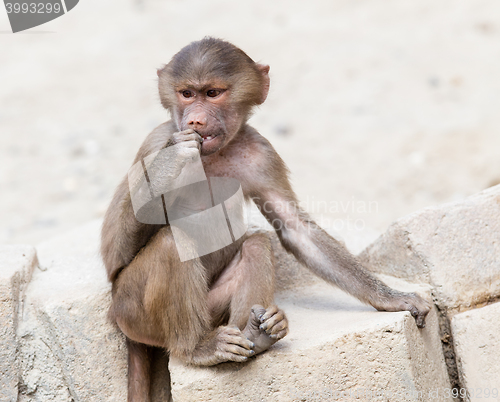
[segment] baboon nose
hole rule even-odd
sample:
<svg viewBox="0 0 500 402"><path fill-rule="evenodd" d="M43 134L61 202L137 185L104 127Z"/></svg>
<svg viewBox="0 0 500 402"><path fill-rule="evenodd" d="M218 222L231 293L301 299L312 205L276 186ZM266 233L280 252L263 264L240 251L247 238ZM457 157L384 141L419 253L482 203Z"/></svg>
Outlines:
<svg viewBox="0 0 500 402"><path fill-rule="evenodd" d="M201 127L204 125L201 122L197 121L192 121L188 123L188 126L193 129L196 129Z"/></svg>
<svg viewBox="0 0 500 402"><path fill-rule="evenodd" d="M205 118L201 116L195 116L188 120L188 125L189 127L194 129L202 127L206 125L206 118Z"/></svg>

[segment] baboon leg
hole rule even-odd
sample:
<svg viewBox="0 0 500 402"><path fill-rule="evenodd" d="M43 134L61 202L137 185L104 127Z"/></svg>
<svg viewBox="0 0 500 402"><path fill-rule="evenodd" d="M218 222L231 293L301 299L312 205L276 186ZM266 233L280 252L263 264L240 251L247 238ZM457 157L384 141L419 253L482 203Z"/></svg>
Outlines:
<svg viewBox="0 0 500 402"><path fill-rule="evenodd" d="M268 237L263 234L254 234L243 242L241 249L211 288L208 297L209 306L214 324L221 322L227 317L228 326L238 327L248 339L254 343L253 349L255 353L260 353L285 336L288 332L288 322L283 311L273 304L274 296L275 275L274 258Z"/></svg>
<svg viewBox="0 0 500 402"><path fill-rule="evenodd" d="M273 303L275 279L274 258L272 252L270 241L265 234L253 234L244 241L239 251L212 286L208 294L208 304L213 323L218 324L222 321L227 321L229 326L236 326L241 330L245 328L252 306L258 304L267 307Z"/></svg>
<svg viewBox="0 0 500 402"><path fill-rule="evenodd" d="M128 402L150 402L151 400L150 392L151 382L151 348L146 345L134 342L127 338L128 356Z"/></svg>

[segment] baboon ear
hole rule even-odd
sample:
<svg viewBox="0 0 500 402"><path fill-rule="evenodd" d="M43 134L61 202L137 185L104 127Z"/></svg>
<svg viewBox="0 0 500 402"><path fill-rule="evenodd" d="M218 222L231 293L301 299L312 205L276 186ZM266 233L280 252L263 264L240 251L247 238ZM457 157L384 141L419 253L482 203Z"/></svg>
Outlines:
<svg viewBox="0 0 500 402"><path fill-rule="evenodd" d="M268 65L256 64L257 68L260 73L262 77L262 83L263 81L261 96L259 100L258 104L263 104L266 99L267 98L270 86L270 79L269 74L270 66Z"/></svg>
<svg viewBox="0 0 500 402"><path fill-rule="evenodd" d="M157 69L157 75L159 78L164 71L166 67L166 65L161 66L163 67Z"/></svg>

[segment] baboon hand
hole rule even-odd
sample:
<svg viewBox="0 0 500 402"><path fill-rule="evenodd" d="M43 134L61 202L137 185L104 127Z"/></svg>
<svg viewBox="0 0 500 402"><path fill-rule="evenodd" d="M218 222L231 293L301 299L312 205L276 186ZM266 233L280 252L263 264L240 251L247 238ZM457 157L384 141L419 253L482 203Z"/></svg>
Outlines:
<svg viewBox="0 0 500 402"><path fill-rule="evenodd" d="M414 318L416 322L417 327L421 328L425 328L425 319L431 308L431 303L415 293L407 293L394 291L393 297L389 300L383 302L379 305L373 306L379 310L388 311L409 311Z"/></svg>

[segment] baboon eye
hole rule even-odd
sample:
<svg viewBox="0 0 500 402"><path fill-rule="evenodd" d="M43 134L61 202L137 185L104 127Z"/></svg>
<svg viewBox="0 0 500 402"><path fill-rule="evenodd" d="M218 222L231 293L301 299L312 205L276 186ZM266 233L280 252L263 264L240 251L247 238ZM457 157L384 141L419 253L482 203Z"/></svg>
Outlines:
<svg viewBox="0 0 500 402"><path fill-rule="evenodd" d="M217 97L221 92L221 90L213 89L207 91L207 96L210 97Z"/></svg>
<svg viewBox="0 0 500 402"><path fill-rule="evenodd" d="M183 90L181 93L184 98L190 98L194 96L193 92L189 90Z"/></svg>

